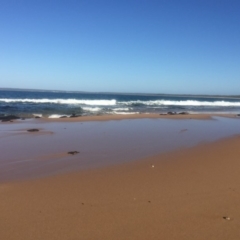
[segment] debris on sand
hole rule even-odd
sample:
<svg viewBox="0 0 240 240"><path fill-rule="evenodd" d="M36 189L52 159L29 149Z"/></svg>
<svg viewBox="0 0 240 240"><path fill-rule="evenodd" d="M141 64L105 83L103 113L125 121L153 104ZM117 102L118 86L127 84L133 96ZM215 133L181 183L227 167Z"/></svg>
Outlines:
<svg viewBox="0 0 240 240"><path fill-rule="evenodd" d="M38 129L29 129L26 131L31 132L38 132L40 130Z"/></svg>
<svg viewBox="0 0 240 240"><path fill-rule="evenodd" d="M80 153L77 151L69 151L68 154L73 155Z"/></svg>

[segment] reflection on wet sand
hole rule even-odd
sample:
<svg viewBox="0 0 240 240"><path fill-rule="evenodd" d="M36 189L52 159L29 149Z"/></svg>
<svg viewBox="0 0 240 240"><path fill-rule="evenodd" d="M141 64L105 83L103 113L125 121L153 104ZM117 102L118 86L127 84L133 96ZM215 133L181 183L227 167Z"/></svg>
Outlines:
<svg viewBox="0 0 240 240"><path fill-rule="evenodd" d="M240 133L240 123L239 119L235 119L216 117L209 120L185 119L180 120L158 119L136 119L116 121L90 122L49 122L27 121L19 123L4 124L0 125L0 137L2 142L0 146L1 155L0 158L0 181L40 177L58 173L98 167L136 160L181 148L187 148L201 143L208 142ZM37 129L40 131L28 132L29 129ZM68 152L76 152L80 153L68 155Z"/></svg>

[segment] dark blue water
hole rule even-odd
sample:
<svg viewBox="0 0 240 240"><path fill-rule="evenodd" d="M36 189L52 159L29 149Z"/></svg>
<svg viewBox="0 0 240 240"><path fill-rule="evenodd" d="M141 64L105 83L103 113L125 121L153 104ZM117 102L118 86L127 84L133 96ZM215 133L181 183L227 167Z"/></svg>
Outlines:
<svg viewBox="0 0 240 240"><path fill-rule="evenodd" d="M58 117L62 115L69 115L73 114L82 115L122 114L137 113L165 113L169 111L174 111L179 112L186 111L192 113L240 113L240 98L218 97L207 97L187 96L153 95L112 94L92 93L61 92L55 91L18 91L0 90L0 115L6 115L13 114L22 117L32 117L37 115L49 117Z"/></svg>

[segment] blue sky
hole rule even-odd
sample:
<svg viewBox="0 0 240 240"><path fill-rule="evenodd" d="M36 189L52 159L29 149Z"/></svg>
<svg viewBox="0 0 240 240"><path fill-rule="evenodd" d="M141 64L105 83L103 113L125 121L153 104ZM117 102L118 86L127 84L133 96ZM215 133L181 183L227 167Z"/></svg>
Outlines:
<svg viewBox="0 0 240 240"><path fill-rule="evenodd" d="M116 0L108 1L94 0L59 1L29 0L0 0L0 87L93 91L136 92L159 93L225 94L240 94L240 0L161 0L155 1L127 0Z"/></svg>

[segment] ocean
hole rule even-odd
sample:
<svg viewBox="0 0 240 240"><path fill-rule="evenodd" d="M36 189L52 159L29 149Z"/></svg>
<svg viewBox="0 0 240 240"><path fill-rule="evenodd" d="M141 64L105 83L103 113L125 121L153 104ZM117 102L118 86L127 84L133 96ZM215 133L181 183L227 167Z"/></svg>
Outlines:
<svg viewBox="0 0 240 240"><path fill-rule="evenodd" d="M240 97L209 96L177 95L130 94L108 93L92 93L72 92L56 91L4 90L0 90L0 116L11 115L16 115L20 117L42 117L57 118L63 116L71 116L72 114L84 116L89 115L122 114L129 114L150 113L163 114L169 112L207 113L227 113L240 114Z"/></svg>

